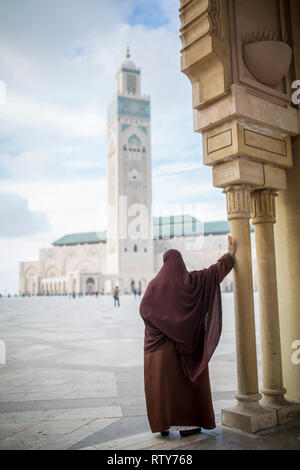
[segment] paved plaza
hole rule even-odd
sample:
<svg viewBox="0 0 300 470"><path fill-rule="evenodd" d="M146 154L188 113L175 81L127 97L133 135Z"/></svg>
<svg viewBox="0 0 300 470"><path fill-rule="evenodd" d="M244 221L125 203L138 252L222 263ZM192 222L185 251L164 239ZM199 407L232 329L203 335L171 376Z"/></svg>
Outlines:
<svg viewBox="0 0 300 470"><path fill-rule="evenodd" d="M7 365L0 367L0 449L258 449L300 449L300 424L292 423L253 435L249 435L223 428L219 423L215 430L205 431L200 435L181 438L174 430L168 438L162 438L159 433L152 434L147 421L143 382L143 342L144 326L138 311L139 300L129 296L121 296L121 307L114 307L112 296L75 298L59 297L0 298L0 339L6 343ZM235 404L236 378L233 300L233 294L227 293L223 295L223 329L220 343L210 363L210 373L217 424L221 420L220 409ZM257 313L257 294L254 301Z"/></svg>

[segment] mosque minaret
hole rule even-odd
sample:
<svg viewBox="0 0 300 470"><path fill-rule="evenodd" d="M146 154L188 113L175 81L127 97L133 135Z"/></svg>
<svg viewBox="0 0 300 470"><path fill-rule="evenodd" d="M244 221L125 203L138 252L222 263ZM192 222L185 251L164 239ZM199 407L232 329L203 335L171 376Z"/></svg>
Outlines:
<svg viewBox="0 0 300 470"><path fill-rule="evenodd" d="M153 240L151 236L151 151L150 134L151 130L150 117L150 98L141 94L141 72L130 59L129 49L127 50L126 60L121 64L116 76L116 92L108 104L107 120L108 130L108 152L107 157L108 179L108 200L110 217L108 221L107 236L107 271L118 273L122 279L130 278L131 274L143 271L146 278L152 277L154 273L153 246Z"/></svg>

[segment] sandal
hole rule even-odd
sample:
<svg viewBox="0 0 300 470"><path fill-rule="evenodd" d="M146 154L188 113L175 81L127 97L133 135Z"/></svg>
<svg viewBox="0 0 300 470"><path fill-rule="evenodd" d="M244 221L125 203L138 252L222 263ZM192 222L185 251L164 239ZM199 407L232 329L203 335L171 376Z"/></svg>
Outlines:
<svg viewBox="0 0 300 470"><path fill-rule="evenodd" d="M167 430L161 432L161 436L168 436L169 435L169 431Z"/></svg>
<svg viewBox="0 0 300 470"><path fill-rule="evenodd" d="M198 428L197 428L186 430L180 430L180 435L183 436L187 436L198 433L201 433L201 427Z"/></svg>

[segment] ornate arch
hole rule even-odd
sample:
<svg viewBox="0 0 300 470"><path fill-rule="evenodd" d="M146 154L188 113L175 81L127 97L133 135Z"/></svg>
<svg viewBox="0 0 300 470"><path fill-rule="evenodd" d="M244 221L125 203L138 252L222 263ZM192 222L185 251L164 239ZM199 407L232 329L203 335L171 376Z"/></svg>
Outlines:
<svg viewBox="0 0 300 470"><path fill-rule="evenodd" d="M37 268L33 266L30 266L26 269L25 274L25 279L27 280L31 277L36 276L38 275Z"/></svg>
<svg viewBox="0 0 300 470"><path fill-rule="evenodd" d="M140 146L141 144L141 140L136 134L132 134L129 138L128 140L128 144L135 142L137 142Z"/></svg>
<svg viewBox="0 0 300 470"><path fill-rule="evenodd" d="M85 272L96 272L97 270L95 263L89 260L81 260L75 266L74 271Z"/></svg>
<svg viewBox="0 0 300 470"><path fill-rule="evenodd" d="M50 265L46 270L46 277L58 277L59 273L58 272L58 268L54 265Z"/></svg>

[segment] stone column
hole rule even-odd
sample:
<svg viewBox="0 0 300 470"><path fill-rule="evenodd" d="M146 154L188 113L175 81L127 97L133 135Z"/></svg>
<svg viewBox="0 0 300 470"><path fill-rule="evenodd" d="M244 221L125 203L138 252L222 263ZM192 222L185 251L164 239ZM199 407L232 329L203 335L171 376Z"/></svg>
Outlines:
<svg viewBox="0 0 300 470"><path fill-rule="evenodd" d="M235 396L237 403L235 408L222 410L222 424L248 432L255 432L259 430L276 426L277 422L276 412L261 406L259 402L261 395L258 390L258 382L256 348L253 289L250 232L249 220L251 216L251 187L247 185L234 185L228 187L224 190L227 198L227 213L231 228L231 234L237 245L236 249L234 273L234 297L236 340L237 374L237 380L238 390Z"/></svg>
<svg viewBox="0 0 300 470"><path fill-rule="evenodd" d="M257 260L259 285L259 302L261 338L263 385L262 391L263 395L262 405L276 409L278 417L278 424L294 418L297 414L298 408L285 400L284 395L287 391L283 386L282 366L278 304L275 251L274 230L273 225L276 221L275 204L275 199L276 193L274 190L265 189L252 192L252 213L253 217L252 222L255 226L255 236Z"/></svg>
<svg viewBox="0 0 300 470"><path fill-rule="evenodd" d="M273 223L275 223L275 200L276 192L271 190L257 190L252 193L252 222L255 226L255 238L258 270L259 292L259 302L261 337L263 384L262 392L263 396L262 402L265 406L278 407L282 406L286 404L284 397L286 391L283 387L281 357L280 334L278 306L275 252Z"/></svg>
<svg viewBox="0 0 300 470"><path fill-rule="evenodd" d="M277 205L277 222L275 226L275 239L277 266L277 273L279 308L284 383L287 389L286 399L300 403L300 290L299 286L300 272L300 211L299 207L300 189L300 139L298 130L298 136L294 138L292 143L294 167L287 170L287 190L280 193ZM296 0L290 0L295 72L295 78L300 79L300 2ZM293 415L300 417L300 410ZM298 120L300 110L298 104Z"/></svg>
<svg viewBox="0 0 300 470"><path fill-rule="evenodd" d="M300 241L299 237L300 229L300 217L299 202L300 188L299 184L300 178L300 137L293 142L294 158L294 168L288 171L288 187L287 191L282 191L278 199L277 210L277 222L275 228L275 238L277 269L278 294L283 366L283 377L287 392L286 396L288 400L298 402L298 408L292 416L300 418L300 306L300 290L299 286L300 272Z"/></svg>

